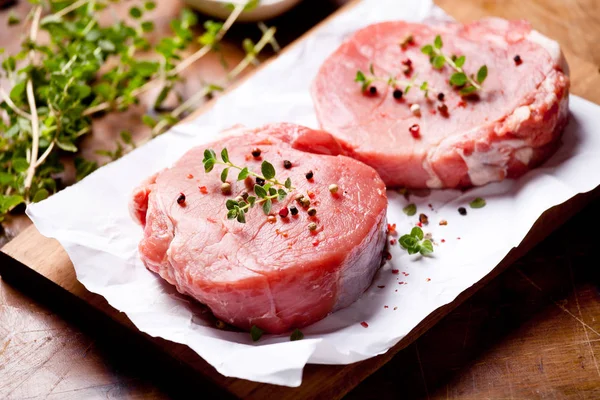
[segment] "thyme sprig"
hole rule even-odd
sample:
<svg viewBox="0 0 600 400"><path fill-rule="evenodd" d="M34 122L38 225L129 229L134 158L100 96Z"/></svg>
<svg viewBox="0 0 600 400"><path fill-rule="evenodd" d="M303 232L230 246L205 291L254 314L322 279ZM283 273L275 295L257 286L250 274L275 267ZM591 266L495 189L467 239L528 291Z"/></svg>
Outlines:
<svg viewBox="0 0 600 400"><path fill-rule="evenodd" d="M361 83L361 88L363 92L368 91L369 87L375 82L385 82L386 84L394 89L401 89L404 95L408 94L411 88L417 85L423 93L425 97L428 97L429 90L431 89L427 81L417 82L417 74L408 80L399 79L393 76L385 77L377 76L375 73L373 64L370 64L369 69L369 75L361 70L358 70L356 75L355 82Z"/></svg>
<svg viewBox="0 0 600 400"><path fill-rule="evenodd" d="M418 227L414 227L409 234L404 235L400 237L399 242L400 247L406 250L410 255L419 253L424 256L427 256L434 252L433 245L431 241L427 239L424 239L424 235L422 229Z"/></svg>
<svg viewBox="0 0 600 400"><path fill-rule="evenodd" d="M234 164L230 159L227 148L223 148L220 153L221 159L219 160L214 150L205 148L203 162L204 168L206 173L210 172L214 169L215 165L224 165L225 167L221 172L220 177L222 182L226 183L231 169L238 170L237 181L242 181L251 176L264 183L260 184L256 183L253 188L255 196L239 196L234 199L228 199L226 202L227 214L227 219L235 219L242 224L246 222L246 213L256 205L261 205L264 213L269 216L274 201L280 201L286 198L289 192L295 189L292 185L292 180L288 177L283 183L276 178L276 171L273 165L264 159L261 165L261 173L254 172L247 167Z"/></svg>
<svg viewBox="0 0 600 400"><path fill-rule="evenodd" d="M440 35L436 35L433 44L428 44L422 47L421 51L430 57L430 61L433 67L440 70L444 65L448 65L455 71L450 78L450 84L456 88L460 88L460 95L468 95L482 89L482 85L487 77L488 69L486 65L480 67L476 75L469 75L464 71L463 67L466 61L466 56L462 55L449 57L442 52L443 45L443 41Z"/></svg>

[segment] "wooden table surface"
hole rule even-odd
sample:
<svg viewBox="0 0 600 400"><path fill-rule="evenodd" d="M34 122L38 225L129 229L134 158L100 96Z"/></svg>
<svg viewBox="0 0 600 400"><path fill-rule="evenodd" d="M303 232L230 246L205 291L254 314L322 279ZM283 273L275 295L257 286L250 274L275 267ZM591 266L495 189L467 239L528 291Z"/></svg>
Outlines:
<svg viewBox="0 0 600 400"><path fill-rule="evenodd" d="M598 236L585 233L600 223L600 203L598 199L504 273L449 315L412 345L398 353L389 363L362 383L346 397L350 399L445 398L600 398L600 370L596 356L600 340L599 264L594 253ZM178 398L190 393L209 397L223 394L154 349L138 342L135 336L120 332L98 334L89 320L102 318L93 314L82 304L71 304L60 292L42 304L36 300L40 293L51 289L32 281L4 283L0 279L0 398L49 398L53 399L124 398ZM437 0L438 4L458 19L466 21L487 15L529 19L538 30L558 40L566 51L569 60L582 60L577 75L581 80L600 74L600 3L596 0ZM287 43L342 4L344 0L332 1L306 0L298 10L274 22L280 29L280 41ZM13 40L16 30L5 26L6 12L0 12L0 47ZM166 20L174 8L162 2L158 17ZM219 73L210 60L202 66L202 73ZM600 104L599 89L587 98ZM241 55L229 46L228 54L233 60ZM242 27L233 35L241 35L249 27ZM97 140L106 140L102 133Z"/></svg>

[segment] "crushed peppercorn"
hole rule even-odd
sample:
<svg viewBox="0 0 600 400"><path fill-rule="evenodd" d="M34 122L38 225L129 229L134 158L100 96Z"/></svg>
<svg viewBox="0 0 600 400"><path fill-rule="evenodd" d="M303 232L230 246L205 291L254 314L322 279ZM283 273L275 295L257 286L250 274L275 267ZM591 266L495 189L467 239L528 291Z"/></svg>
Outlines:
<svg viewBox="0 0 600 400"><path fill-rule="evenodd" d="M201 186L200 188L199 186L199 191L203 194L207 194L208 192L207 187L205 186Z"/></svg>
<svg viewBox="0 0 600 400"><path fill-rule="evenodd" d="M177 203L181 206L185 205L186 199L186 198L185 194L181 193L180 193L177 199Z"/></svg>
<svg viewBox="0 0 600 400"><path fill-rule="evenodd" d="M439 223L440 226L445 226L449 223L445 220L441 220Z"/></svg>
<svg viewBox="0 0 600 400"><path fill-rule="evenodd" d="M467 211L465 207L459 207L458 210L459 214L464 216L467 215Z"/></svg>
<svg viewBox="0 0 600 400"><path fill-rule="evenodd" d="M262 152L261 151L259 148L254 148L251 153L254 158L256 158L260 157Z"/></svg>
<svg viewBox="0 0 600 400"><path fill-rule="evenodd" d="M448 108L446 104L442 103L437 106L438 111L443 115L441 116L443 116L447 117L449 113L448 112Z"/></svg>
<svg viewBox="0 0 600 400"><path fill-rule="evenodd" d="M187 174L187 179L192 179L195 177L191 174Z"/></svg>
<svg viewBox="0 0 600 400"><path fill-rule="evenodd" d="M284 160L283 163L284 168L286 169L290 169L292 168L292 164L291 161L287 160Z"/></svg>

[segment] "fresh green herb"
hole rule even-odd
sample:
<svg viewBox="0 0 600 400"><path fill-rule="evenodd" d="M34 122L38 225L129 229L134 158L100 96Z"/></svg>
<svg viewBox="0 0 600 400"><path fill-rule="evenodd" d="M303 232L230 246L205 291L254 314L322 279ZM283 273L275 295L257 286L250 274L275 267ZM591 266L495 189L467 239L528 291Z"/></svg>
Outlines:
<svg viewBox="0 0 600 400"><path fill-rule="evenodd" d="M0 218L17 205L16 200L26 203L40 200L57 191L58 176L64 169L61 159L65 152L77 155L80 139L92 131L92 118L108 112L122 112L137 103L140 95L154 88L159 89L152 114L143 116L143 123L153 129L148 139L159 135L210 94L220 91L233 79L255 61L257 56L266 45L274 42L275 28L267 28L261 39L246 56L228 75L228 79L220 84L207 84L205 88L169 112L163 111L163 103L181 78L180 73L205 55L217 49L220 41L247 6L255 4L255 0L236 6L225 22L220 23L209 21L205 23L206 32L198 39L202 47L188 57L183 56L195 39L196 14L184 8L179 17L171 21L172 36L162 37L154 47L154 57L139 58L139 52L152 50L148 35L154 28L154 24L146 18L146 13L157 6L153 1L142 2L129 10L134 22L116 21L107 26L101 24L98 11L111 5L111 0L36 1L28 18L28 34L19 53L10 56L0 49L1 78L9 83L11 89L0 87L0 170L3 174L0 184ZM136 147L129 133L122 133L116 141L115 148L98 152L112 161ZM75 162L77 180L81 179L98 167L96 163L76 157ZM44 31L50 41L41 43L37 38L40 31ZM42 10L48 11L42 19ZM24 64L22 68L17 67L18 62Z"/></svg>
<svg viewBox="0 0 600 400"><path fill-rule="evenodd" d="M18 15L11 11L9 14L7 22L9 26L20 24L21 20Z"/></svg>
<svg viewBox="0 0 600 400"><path fill-rule="evenodd" d="M434 251L432 242L428 239L424 239L424 235L422 229L418 227L414 227L409 234L404 235L398 240L399 244L403 249L407 250L410 255L419 253L424 256L428 256Z"/></svg>
<svg viewBox="0 0 600 400"><path fill-rule="evenodd" d="M418 86L426 98L431 89L427 81L417 82L415 76L409 80L404 80L398 79L392 76L388 77L388 78L376 76L373 64L370 64L369 69L370 74L367 74L361 70L358 70L354 81L361 84L361 90L365 93L374 82L386 82L386 84L394 89L401 89L406 95L413 86Z"/></svg>
<svg viewBox="0 0 600 400"><path fill-rule="evenodd" d="M433 44L428 44L422 47L421 51L430 57L430 61L434 68L440 69L447 64L455 71L450 78L450 84L455 87L460 89L460 95L468 95L482 89L483 83L487 77L488 70L486 65L481 66L475 76L469 76L462 68L467 58L463 55L458 57L449 57L442 52L443 45L443 41L440 35L436 35Z"/></svg>
<svg viewBox="0 0 600 400"><path fill-rule="evenodd" d="M254 184L254 190L255 196L249 196L245 199L240 197L226 201L227 219L235 219L242 224L246 222L245 216L248 211L256 205L262 205L263 212L267 215L271 212L273 201L282 201L294 188L289 177L283 183L276 178L276 171L273 165L266 160L261 163L261 174L252 171L247 167L238 166L230 161L228 151L225 147L220 153L221 159L219 160L214 150L207 148L204 152L203 164L206 173L213 171L215 165L224 165L225 167L221 172L221 181L226 182L231 169L239 170L237 181L241 181L245 179L249 176L255 177L265 183L264 185Z"/></svg>
<svg viewBox="0 0 600 400"><path fill-rule="evenodd" d="M255 342L259 340L262 336L264 332L264 331L255 325L253 325L250 330L250 334L253 341Z"/></svg>
<svg viewBox="0 0 600 400"><path fill-rule="evenodd" d="M296 328L292 333L290 337L290 341L294 341L301 340L304 338L304 335L300 330Z"/></svg>
<svg viewBox="0 0 600 400"><path fill-rule="evenodd" d="M480 197L478 197L471 201L470 204L469 204L471 208L476 209L482 208L486 206L486 200Z"/></svg>
<svg viewBox="0 0 600 400"><path fill-rule="evenodd" d="M417 210L416 204L412 203L403 208L403 212L408 216L413 216L416 214Z"/></svg>

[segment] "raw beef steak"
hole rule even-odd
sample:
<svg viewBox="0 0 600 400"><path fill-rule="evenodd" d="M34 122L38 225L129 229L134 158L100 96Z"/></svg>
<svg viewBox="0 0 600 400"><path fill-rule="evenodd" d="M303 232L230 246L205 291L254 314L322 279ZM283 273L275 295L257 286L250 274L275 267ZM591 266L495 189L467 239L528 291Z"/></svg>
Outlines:
<svg viewBox="0 0 600 400"><path fill-rule="evenodd" d="M432 26L403 22L386 22L369 26L353 34L323 64L312 86L312 95L321 127L332 135L328 148L314 148L310 142L298 142L297 146L309 151L332 153L340 152L375 167L388 187L443 188L466 187L519 176L547 159L559 145L562 129L566 124L568 112L568 69L557 43L533 30L527 22L493 18L465 25L449 23ZM464 99L447 82L454 71L447 65L438 71L431 65L429 57L421 52L421 46L433 43L436 35L441 35L445 55L466 55L465 72L474 75L482 65L487 65L489 72L477 99ZM428 82L430 90L428 100L417 86L400 98L385 80L372 83L375 89L364 91L354 82L358 69L367 73L372 63L375 76ZM420 105L421 117L410 111L412 103ZM414 137L409 129L418 124L418 137ZM414 44L403 43L411 34Z"/></svg>
<svg viewBox="0 0 600 400"><path fill-rule="evenodd" d="M292 124L276 124L255 129L235 128L216 141L190 150L174 166L151 177L134 191L130 207L133 218L144 226L144 234L139 246L139 253L146 266L184 293L207 305L218 319L247 330L253 325L272 333L281 333L316 322L333 311L350 305L367 289L380 265L385 241L387 199L385 185L373 168L348 157L310 154L295 150L289 143L293 137L319 137L321 133ZM223 148L228 149L231 162L260 173L262 159L273 164L281 182L290 177L295 188L284 200L274 202L269 218L258 205L247 213L245 224L227 218L226 200L247 192L252 193L255 181L252 177L236 183L237 171L230 173L232 192L228 195L222 194L220 176L223 166L217 165L211 173L205 173L202 160L206 148L214 149L218 155ZM298 194L305 194L317 214L312 216L295 199ZM316 230L308 230L309 223L316 223ZM285 168L283 161L291 161L291 168ZM256 148L261 149L258 157L252 154ZM297 207L297 214L291 213L291 206ZM330 189L330 184L336 184L339 190ZM306 175L310 170L313 176L308 180Z"/></svg>

